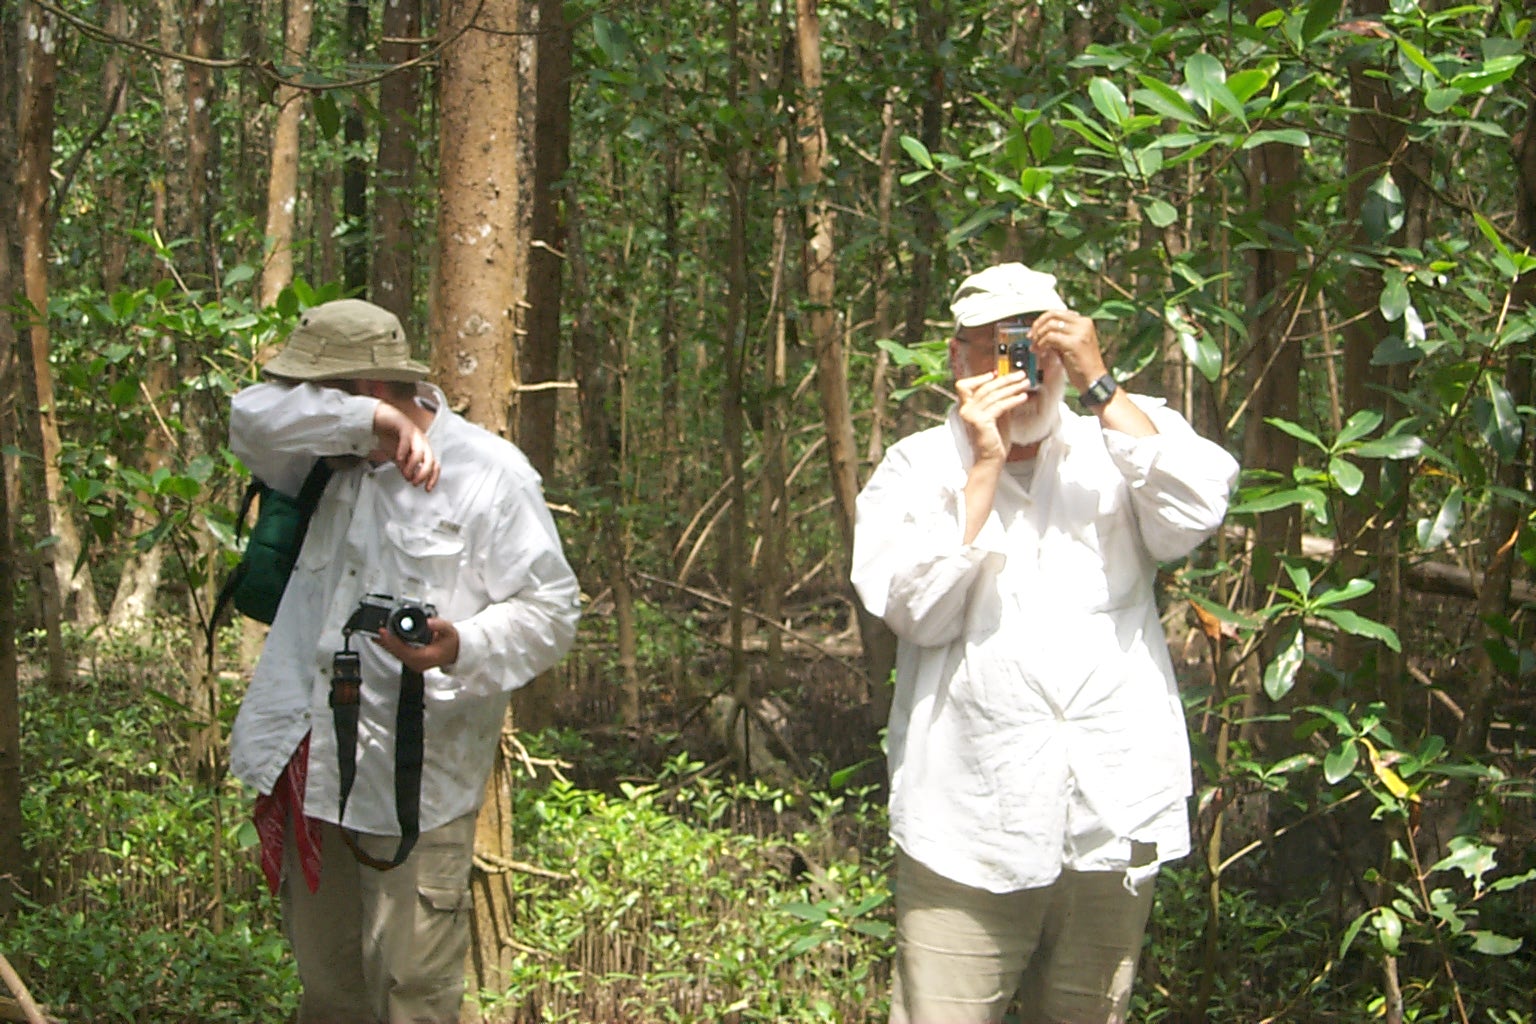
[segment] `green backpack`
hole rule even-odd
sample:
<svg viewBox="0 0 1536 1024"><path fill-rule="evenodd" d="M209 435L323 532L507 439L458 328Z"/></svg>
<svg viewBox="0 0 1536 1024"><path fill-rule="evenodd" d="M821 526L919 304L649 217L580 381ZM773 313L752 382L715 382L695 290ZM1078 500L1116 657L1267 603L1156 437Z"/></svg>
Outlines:
<svg viewBox="0 0 1536 1024"><path fill-rule="evenodd" d="M258 510L240 561L221 587L208 623L207 639L210 657L218 624L225 608L232 603L237 612L268 625L272 622L287 582L301 551L310 519L332 474L325 459L320 458L307 476L297 497L288 496L253 478L244 495L236 521L237 543L251 505L256 502Z"/></svg>

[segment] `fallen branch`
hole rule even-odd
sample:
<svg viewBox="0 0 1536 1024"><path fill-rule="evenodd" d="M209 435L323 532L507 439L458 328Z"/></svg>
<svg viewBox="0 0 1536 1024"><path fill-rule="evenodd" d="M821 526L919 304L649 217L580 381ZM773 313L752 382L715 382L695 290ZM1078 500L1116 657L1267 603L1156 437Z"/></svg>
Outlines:
<svg viewBox="0 0 1536 1024"><path fill-rule="evenodd" d="M16 1004L23 1016L15 1019L23 1020L28 1024L50 1024L51 1019L44 1016L39 1007L33 1000L18 974L4 955L0 952L0 977L15 998Z"/></svg>

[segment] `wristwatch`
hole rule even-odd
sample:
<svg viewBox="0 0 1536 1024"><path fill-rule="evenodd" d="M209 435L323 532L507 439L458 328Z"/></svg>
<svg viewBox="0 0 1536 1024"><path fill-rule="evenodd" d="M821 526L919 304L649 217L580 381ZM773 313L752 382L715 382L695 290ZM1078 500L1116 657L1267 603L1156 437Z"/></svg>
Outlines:
<svg viewBox="0 0 1536 1024"><path fill-rule="evenodd" d="M1085 409L1091 412L1096 410L1107 402L1119 388L1112 374L1105 373L1086 388L1080 396L1081 403Z"/></svg>

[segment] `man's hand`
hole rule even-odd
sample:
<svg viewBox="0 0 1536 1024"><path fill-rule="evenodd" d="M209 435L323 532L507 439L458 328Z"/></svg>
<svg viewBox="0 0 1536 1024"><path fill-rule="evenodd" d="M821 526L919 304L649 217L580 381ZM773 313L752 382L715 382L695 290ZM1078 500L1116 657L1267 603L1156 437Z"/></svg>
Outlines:
<svg viewBox="0 0 1536 1024"><path fill-rule="evenodd" d="M1007 416L1010 411L1030 401L1033 396L1026 373L1015 372L1000 377L989 373L957 380L956 389L959 399L958 410L966 429L976 463L1000 466L1006 461L1011 444L1006 431Z"/></svg>
<svg viewBox="0 0 1536 1024"><path fill-rule="evenodd" d="M451 621L430 616L425 623L431 632L431 641L421 646L409 645L385 627L380 628L373 640L395 657L407 668L420 672L436 667L447 667L456 663L459 653L459 634Z"/></svg>
<svg viewBox="0 0 1536 1024"><path fill-rule="evenodd" d="M1030 342L1037 355L1047 352L1055 352L1060 359L1072 386L1080 392L1084 390L1108 371L1093 320L1069 310L1051 310L1039 314L1030 329Z"/></svg>
<svg viewBox="0 0 1536 1024"><path fill-rule="evenodd" d="M373 424L374 432L384 442L373 454L377 459L394 463L408 483L431 491L439 478L441 467L423 430L401 410L386 401L379 401L376 407Z"/></svg>

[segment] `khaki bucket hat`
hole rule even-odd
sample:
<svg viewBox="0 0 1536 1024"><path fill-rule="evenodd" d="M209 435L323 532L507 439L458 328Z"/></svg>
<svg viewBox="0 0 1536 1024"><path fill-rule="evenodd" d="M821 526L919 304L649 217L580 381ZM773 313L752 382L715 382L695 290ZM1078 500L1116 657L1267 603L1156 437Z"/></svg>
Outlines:
<svg viewBox="0 0 1536 1024"><path fill-rule="evenodd" d="M427 366L412 360L404 331L396 315L374 304L358 299L340 299L305 310L282 350L262 365L266 375L302 381L354 378L380 381L413 382L425 379L430 374Z"/></svg>

